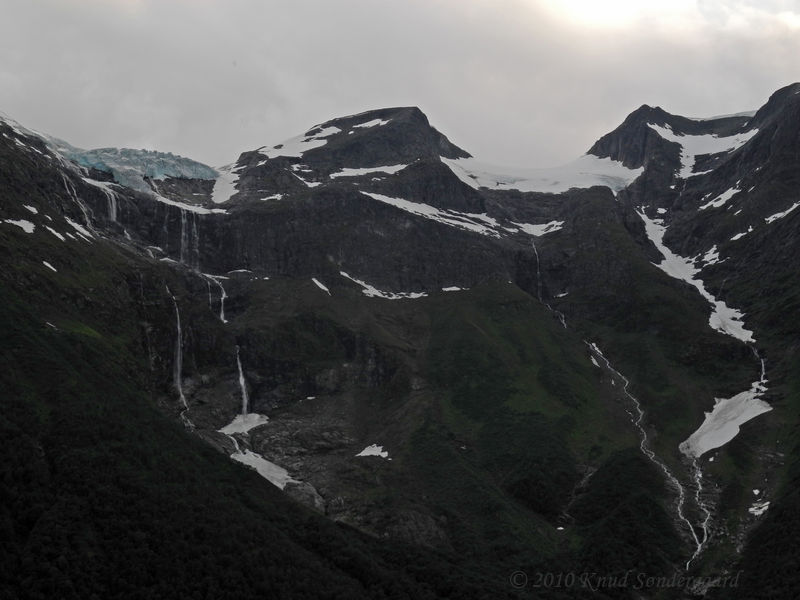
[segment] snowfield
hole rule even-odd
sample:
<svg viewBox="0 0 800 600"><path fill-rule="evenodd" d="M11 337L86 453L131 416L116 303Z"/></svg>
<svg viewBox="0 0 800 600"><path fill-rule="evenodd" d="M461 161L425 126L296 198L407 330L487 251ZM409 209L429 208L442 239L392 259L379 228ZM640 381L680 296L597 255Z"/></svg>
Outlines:
<svg viewBox="0 0 800 600"><path fill-rule="evenodd" d="M674 133L671 127L654 124L647 125L664 139L681 145L681 168L679 175L683 180L695 175L702 174L694 171L696 160L699 155L727 152L737 149L758 133L758 129L754 129L733 136L721 137L709 134L705 135L687 135Z"/></svg>
<svg viewBox="0 0 800 600"><path fill-rule="evenodd" d="M460 180L475 189L481 188L517 190L527 192L561 193L573 188L586 188L594 186L607 186L615 193L628 185L644 171L643 167L636 169L629 169L620 162L587 154L571 162L558 167L548 168L515 168L498 166L480 162L472 158L460 159L450 159L441 157L442 162L447 165Z"/></svg>
<svg viewBox="0 0 800 600"><path fill-rule="evenodd" d="M766 379L762 369L762 378L752 384L751 388L728 399L715 398L715 404L712 411L706 413L705 420L697 430L686 440L680 444L679 448L681 452L690 457L696 458L711 450L723 446L734 438L740 432L740 426L753 418L771 410L771 406L758 397L766 391Z"/></svg>

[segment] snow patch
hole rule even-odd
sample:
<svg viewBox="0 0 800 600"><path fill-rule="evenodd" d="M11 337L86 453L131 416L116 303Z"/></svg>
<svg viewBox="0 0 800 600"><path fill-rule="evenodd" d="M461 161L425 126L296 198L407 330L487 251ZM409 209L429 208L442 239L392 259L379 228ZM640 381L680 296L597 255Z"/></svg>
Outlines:
<svg viewBox="0 0 800 600"><path fill-rule="evenodd" d="M35 230L35 226L31 221L23 220L6 219L2 221L8 224L15 225L20 228L26 233L30 234Z"/></svg>
<svg viewBox="0 0 800 600"><path fill-rule="evenodd" d="M395 198L371 192L360 192L375 200L391 205L404 211L454 227L494 237L500 237L499 233L486 223L493 223L499 225L495 220L483 215L442 210L423 203L418 203L399 198Z"/></svg>
<svg viewBox="0 0 800 600"><path fill-rule="evenodd" d="M53 265L46 261L42 261L42 264L52 270L52 271L57 273L58 272L56 268Z"/></svg>
<svg viewBox="0 0 800 600"><path fill-rule="evenodd" d="M198 214L227 214L226 209L219 209L215 208L211 209L200 206L185 203L172 200L161 195L156 192L150 191L151 196L156 200L165 204L178 207L180 209Z"/></svg>
<svg viewBox="0 0 800 600"><path fill-rule="evenodd" d="M724 205L736 194L741 190L734 186L721 194L712 200L703 205L699 207L699 210L704 210L710 208L716 208L720 207Z"/></svg>
<svg viewBox="0 0 800 600"><path fill-rule="evenodd" d="M772 410L771 406L759 398L767 389L767 383L763 359L760 379L752 383L751 388L728 399L720 398L715 398L715 404L712 411L706 413L704 421L698 429L686 440L679 445L680 451L689 457L696 458L708 451L722 446L730 441L739 433L741 425L759 415Z"/></svg>
<svg viewBox="0 0 800 600"><path fill-rule="evenodd" d="M753 226L749 226L747 231L739 233L731 237L731 241L735 241L740 239L754 230Z"/></svg>
<svg viewBox="0 0 800 600"><path fill-rule="evenodd" d="M288 483L296 480L291 477L287 470L267 460L260 455L248 450L243 450L245 451L232 454L231 458L256 470L261 476L280 489L283 490Z"/></svg>
<svg viewBox="0 0 800 600"><path fill-rule="evenodd" d="M337 127L328 127L311 134L314 129L310 130L303 135L297 136L288 140L269 149L261 148L257 151L267 158L275 158L279 156L290 157L301 157L303 153L313 149L321 147L327 144L327 138L342 131Z"/></svg>
<svg viewBox="0 0 800 600"><path fill-rule="evenodd" d="M450 287L445 287L441 288L442 291L447 292L451 292L464 291L469 289L467 288L462 288L455 286L448 286Z"/></svg>
<svg viewBox="0 0 800 600"><path fill-rule="evenodd" d="M35 215L38 214L38 209L30 205L23 205L23 207Z"/></svg>
<svg viewBox="0 0 800 600"><path fill-rule="evenodd" d="M296 173L292 173L296 178L307 186L312 188L321 185L321 182L311 181L306 180L301 177Z"/></svg>
<svg viewBox="0 0 800 600"><path fill-rule="evenodd" d="M312 280L316 285L318 287L322 290L326 292L329 296L331 295L330 290L316 278L312 278Z"/></svg>
<svg viewBox="0 0 800 600"><path fill-rule="evenodd" d="M556 220L543 224L530 224L511 222L518 227L525 233L537 237L560 230L563 228L564 221L554 221Z"/></svg>
<svg viewBox="0 0 800 600"><path fill-rule="evenodd" d="M748 512L753 515L757 517L763 515L768 509L770 504L769 500L765 502L755 502L748 508Z"/></svg>
<svg viewBox="0 0 800 600"><path fill-rule="evenodd" d="M699 260L707 266L710 265L717 264L721 262L718 250L716 245L715 245L705 253Z"/></svg>
<svg viewBox="0 0 800 600"><path fill-rule="evenodd" d="M777 213L765 218L765 223L769 224L777 220L785 217L793 211L800 205L800 201L795 203L791 207L784 211Z"/></svg>
<svg viewBox="0 0 800 600"><path fill-rule="evenodd" d="M382 173L393 174L409 166L405 164L399 164L397 165L361 168L343 168L339 171L330 174L330 178L349 177L354 177L374 173Z"/></svg>
<svg viewBox="0 0 800 600"><path fill-rule="evenodd" d="M255 413L248 413L246 414L237 414L233 421L218 431L227 435L232 435L235 433L247 433L253 429L269 422L269 418L268 416Z"/></svg>
<svg viewBox="0 0 800 600"><path fill-rule="evenodd" d="M46 225L44 227L53 235L59 239L63 242L65 242L66 238L60 233L56 231L52 228Z"/></svg>
<svg viewBox="0 0 800 600"><path fill-rule="evenodd" d="M382 126L389 123L389 120L374 119L360 124L352 126L355 128L369 128L377 126Z"/></svg>
<svg viewBox="0 0 800 600"><path fill-rule="evenodd" d="M388 458L389 456L388 452L383 450L383 446L374 444L366 447L359 453L355 455L357 457L374 456L382 458Z"/></svg>
<svg viewBox="0 0 800 600"><path fill-rule="evenodd" d="M365 282L351 276L344 271L340 271L340 275L356 283L363 288L362 293L366 296L391 300L408 299L415 299L428 296L426 292L393 293L395 292L384 292Z"/></svg>

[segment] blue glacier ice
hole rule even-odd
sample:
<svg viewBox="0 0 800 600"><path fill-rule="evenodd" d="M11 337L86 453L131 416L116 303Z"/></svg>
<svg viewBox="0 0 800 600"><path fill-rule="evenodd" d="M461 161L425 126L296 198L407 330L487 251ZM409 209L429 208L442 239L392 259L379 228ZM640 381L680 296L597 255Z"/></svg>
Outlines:
<svg viewBox="0 0 800 600"><path fill-rule="evenodd" d="M164 179L169 177L193 179L215 180L218 176L217 171L202 163L167 152L121 148L105 148L86 150L71 147L65 148L61 147L62 154L84 167L92 168L112 174L115 180L122 185L144 192L152 191L144 180L145 176L151 179Z"/></svg>

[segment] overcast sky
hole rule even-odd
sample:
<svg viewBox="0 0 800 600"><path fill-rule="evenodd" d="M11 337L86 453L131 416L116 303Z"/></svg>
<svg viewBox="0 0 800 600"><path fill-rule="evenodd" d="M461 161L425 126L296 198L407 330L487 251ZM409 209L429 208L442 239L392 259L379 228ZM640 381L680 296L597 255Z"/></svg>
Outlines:
<svg viewBox="0 0 800 600"><path fill-rule="evenodd" d="M279 142L327 119L385 106L419 105L437 129L482 161L513 165L550 166L563 163L584 153L596 138L617 126L627 114L645 102L685 116L709 116L759 108L774 90L800 79L800 0L0 0L0 110L24 125L60 137L79 147L123 146L171 151L216 166L232 162L241 151Z"/></svg>

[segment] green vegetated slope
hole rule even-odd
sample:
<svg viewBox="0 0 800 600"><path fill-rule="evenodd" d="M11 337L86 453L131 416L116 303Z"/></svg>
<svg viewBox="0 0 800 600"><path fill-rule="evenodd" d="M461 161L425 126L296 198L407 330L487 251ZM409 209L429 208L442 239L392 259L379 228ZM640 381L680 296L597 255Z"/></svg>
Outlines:
<svg viewBox="0 0 800 600"><path fill-rule="evenodd" d="M246 332L249 360L268 365L280 355L292 358L296 367L314 373L348 361L358 361L364 347L377 364L374 369L362 371L323 402L350 412L354 429L370 432L390 449L393 460L363 469L370 477L346 471L358 487L355 493L379 499L387 514L415 510L431 516L447 536L444 545L464 562L502 578L511 568L576 567L588 565L598 539L610 534L623 518L632 530L651 532L618 541L627 551L610 557L608 566L624 572L631 556L647 556L641 567L657 565L659 572L668 572L684 550L674 531L667 505L673 501L651 463L639 455L638 440L618 391L608 384L606 372L592 364L585 342L535 299L509 282L489 282L470 290L411 300L390 301L366 298L356 289L331 285L331 298L311 286L271 279L248 299L246 313L232 320L261 324L263 329ZM608 470L626 483L612 495L595 492L592 478L587 490L578 485L587 473L598 470L600 480ZM597 506L602 517L577 519L567 510L576 495ZM654 529L664 547L651 552L648 548ZM348 393L357 397L357 411L340 399ZM277 306L275 297L293 297L292 305ZM620 452L632 466L629 472L618 466Z"/></svg>
<svg viewBox="0 0 800 600"><path fill-rule="evenodd" d="M513 568L578 565L597 534L582 524L555 528L585 467L603 467L618 451L637 446L626 416L589 360L584 343L527 294L505 282L414 301L377 301L345 288L343 301L321 305L299 293L268 321L233 315L233 334L221 333L198 282L154 261L143 261L101 241L52 248L47 238L4 230L2 313L4 467L3 486L4 577L7 594L50 598L57 590L65 597L168 597L179 589L183 597L382 597L474 597L512 593L506 579ZM175 308L161 286L169 285L181 308L187 357L186 376L214 365L214 351L226 355L238 339L253 357L272 354L313 373L318 365L375 355L379 370L362 369L354 382L370 395L366 415L397 415L397 456L375 489L360 490L388 501L390 510L420 506L446 524L450 547L427 551L396 542L377 541L311 513L179 426L170 397ZM647 463L629 474L633 489L648 487ZM270 289L283 293L307 284L287 280ZM621 541L634 555L643 539ZM656 490L655 509L663 514L665 497ZM39 264L49 251L56 273ZM416 377L426 383L412 391Z"/></svg>
<svg viewBox="0 0 800 600"><path fill-rule="evenodd" d="M114 291L115 272L129 262L105 248L105 259L94 254L102 241L70 255L76 261L91 261L94 286L83 290L95 309L88 312L73 302L72 292L86 270L69 284L66 269L52 276L11 249L22 238L4 237L5 259L14 256L14 270L3 269L0 351L3 355L1 440L4 458L0 477L2 546L2 596L24 598L106 598L125 597L242 598L479 597L484 593L502 597L505 587L486 580L480 573L467 573L435 553L370 539L351 529L334 524L297 505L251 471L230 461L159 410L148 391L150 374L135 303L115 302L126 294Z"/></svg>
<svg viewBox="0 0 800 600"><path fill-rule="evenodd" d="M642 401L654 449L679 474L683 471L677 445L703 422L703 412L711 409L715 398L727 398L747 389L759 376L759 363L750 347L708 327L709 304L693 288L668 277L650 263L662 260L650 252L634 214L615 223L607 215L625 208L587 206L563 233L575 235L574 252L567 260L558 254L548 254L547 243L539 244L545 270L548 259L556 263L546 274L559 285L565 276L570 294L556 303L573 325L599 344L618 370L630 379L632 392ZM744 320L756 333L757 347L766 360L770 391L765 398L775 409L744 425L735 440L704 457L702 464L714 493L713 539L691 573L713 577L737 572L738 555L751 534L755 550L745 553L741 583L747 581L753 597L769 597L767 590L791 590L793 578L780 575L780 561L755 568L757 562L769 563L774 554L763 546L797 549L797 537L790 526L782 527L796 504L790 483L795 479L789 457L796 456L797 388L786 381L796 369L796 321L785 317L796 303L795 284L789 273L787 258L771 261L762 256L758 260L771 264L759 270L745 270L727 282L736 291L730 303L746 302L753 312ZM784 480L782 491L775 495L762 525L747 511L755 499L752 489L774 489L773 477ZM690 504L686 513L698 524L702 517ZM719 597L752 597L731 595L737 592L718 590Z"/></svg>

